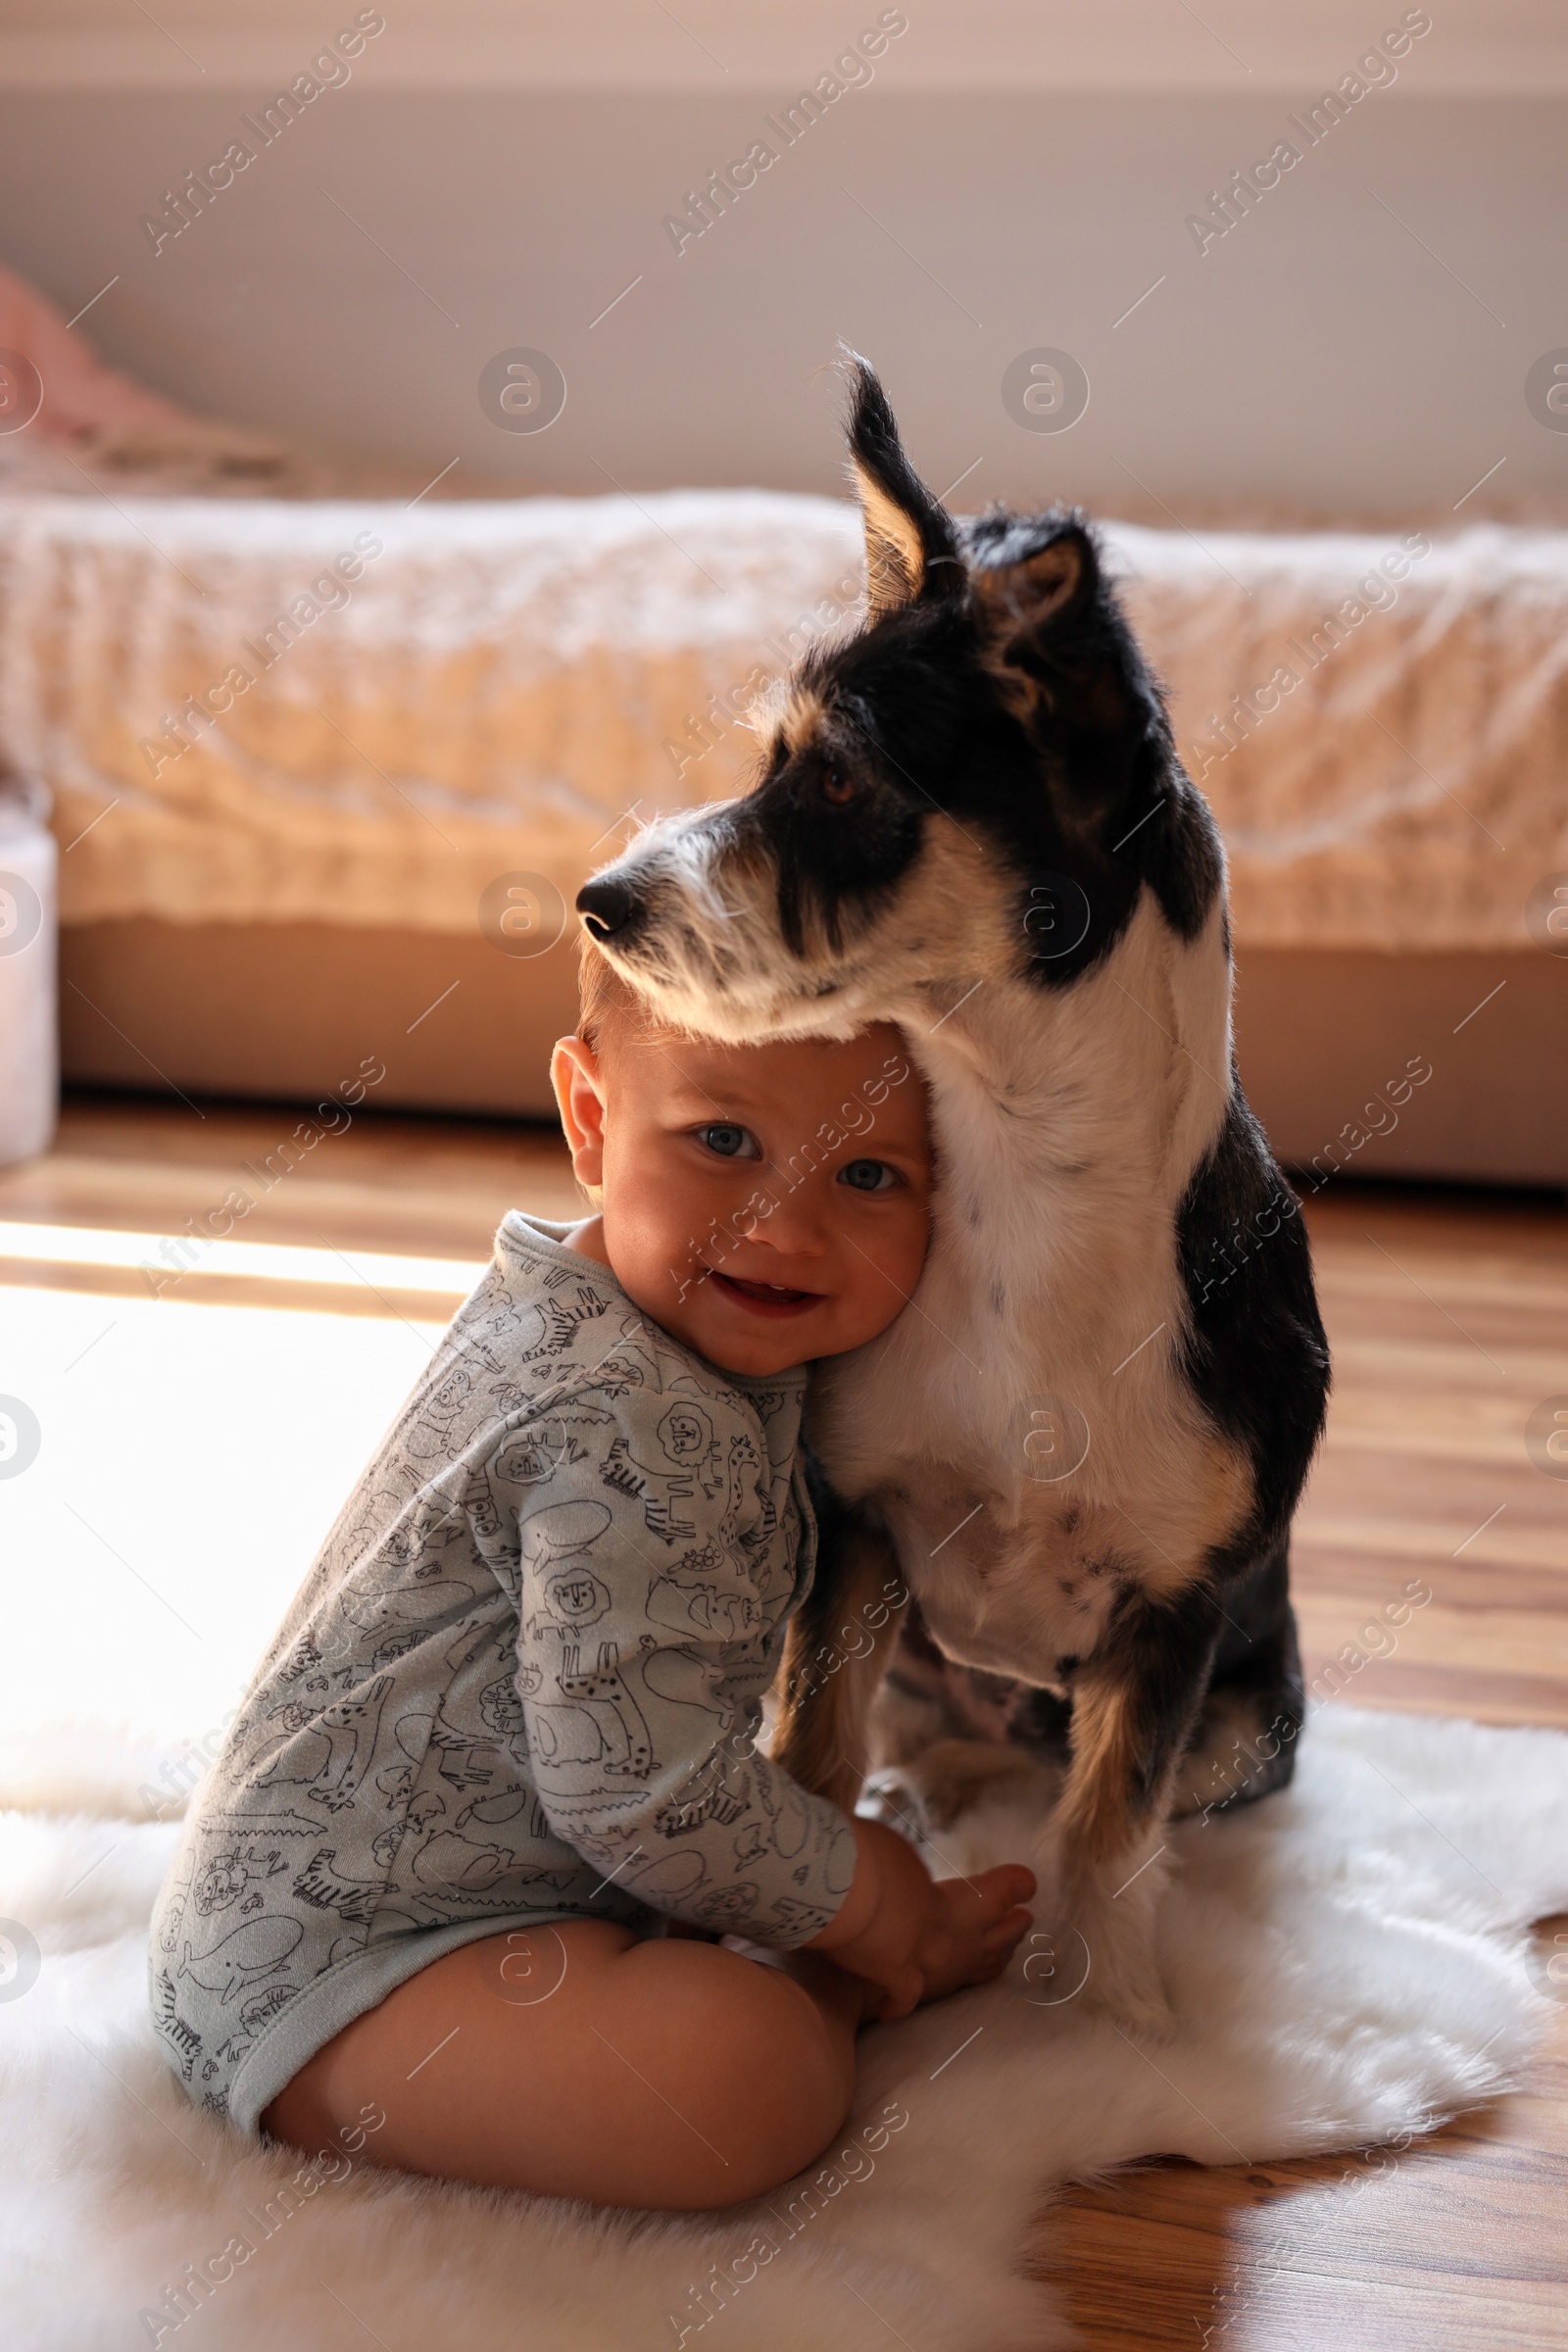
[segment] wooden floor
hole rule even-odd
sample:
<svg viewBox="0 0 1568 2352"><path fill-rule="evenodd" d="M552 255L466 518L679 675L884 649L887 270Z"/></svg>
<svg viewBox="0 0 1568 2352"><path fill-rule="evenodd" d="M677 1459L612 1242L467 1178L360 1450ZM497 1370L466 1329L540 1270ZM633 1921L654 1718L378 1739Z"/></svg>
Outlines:
<svg viewBox="0 0 1568 2352"><path fill-rule="evenodd" d="M1568 1729L1568 1485L1539 1471L1526 1449L1525 1423L1541 1399L1568 1394L1568 1214L1546 1204L1366 1188L1326 1195L1308 1207L1320 1296L1336 1361L1328 1438L1298 1523L1292 1566L1306 1674L1359 1703ZM1390 2158L1298 2162L1250 2170L1153 2165L1104 2190L1072 2192L1041 2232L1052 2273L1070 2281L1070 2306L1088 2346L1255 2352L1333 2346L1335 2352L1440 2352L1568 2346L1568 1920L1540 1931L1538 1981L1563 2002L1555 2041L1526 2090ZM1410 1579L1430 1590L1388 1653L1384 1606Z"/></svg>
<svg viewBox="0 0 1568 2352"><path fill-rule="evenodd" d="M1568 1391L1568 1216L1550 1202L1349 1187L1312 1202L1308 1214L1336 1368L1329 1435L1298 1525L1294 1575L1307 1675L1320 1699L1568 1727L1568 1486L1535 1466L1525 1441L1532 1408ZM1542 1930L1539 1980L1562 2000L1561 2032L1526 2089L1399 2155L1224 2170L1154 2164L1105 2189L1072 2193L1042 2227L1041 2251L1090 2347L1186 2347L1188 2352L1454 2352L1529 2346L1568 2352L1568 1920ZM0 1221L178 1235L236 1187L255 1200L232 1234L243 1241L454 1260L481 1258L507 1206L568 1217L579 1202L558 1141L500 1125L367 1117L287 1156L298 1113L103 1100L72 1102L49 1157L0 1175ZM145 1286L134 1269L76 1261L63 1245L58 1266L13 1260L0 1241L0 1278L106 1289ZM222 1297L248 1281L205 1254L180 1281L182 1298ZM319 1302L318 1275L257 1286L276 1305ZM336 1294L357 1311L399 1311L384 1283ZM1384 1610L1412 1592L1427 1594L1394 1634Z"/></svg>

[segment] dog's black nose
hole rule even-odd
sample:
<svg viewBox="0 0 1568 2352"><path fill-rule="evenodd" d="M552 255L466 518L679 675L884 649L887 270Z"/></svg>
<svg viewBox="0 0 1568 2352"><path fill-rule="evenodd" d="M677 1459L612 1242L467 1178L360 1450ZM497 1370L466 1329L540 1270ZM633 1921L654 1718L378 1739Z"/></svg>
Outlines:
<svg viewBox="0 0 1568 2352"><path fill-rule="evenodd" d="M632 888L624 882L609 876L589 881L578 893L575 904L577 911L583 916L590 934L599 939L611 938L628 927L638 909L638 900Z"/></svg>

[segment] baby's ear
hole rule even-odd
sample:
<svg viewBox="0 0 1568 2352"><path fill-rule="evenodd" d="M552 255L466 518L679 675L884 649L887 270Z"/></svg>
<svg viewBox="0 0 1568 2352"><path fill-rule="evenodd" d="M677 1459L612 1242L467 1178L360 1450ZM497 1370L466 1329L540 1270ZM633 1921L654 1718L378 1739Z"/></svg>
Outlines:
<svg viewBox="0 0 1568 2352"><path fill-rule="evenodd" d="M558 1040L552 1054L551 1077L565 1139L571 1153L574 1177L586 1189L597 1190L603 1183L606 1108L604 1084L598 1055L582 1037L574 1035Z"/></svg>

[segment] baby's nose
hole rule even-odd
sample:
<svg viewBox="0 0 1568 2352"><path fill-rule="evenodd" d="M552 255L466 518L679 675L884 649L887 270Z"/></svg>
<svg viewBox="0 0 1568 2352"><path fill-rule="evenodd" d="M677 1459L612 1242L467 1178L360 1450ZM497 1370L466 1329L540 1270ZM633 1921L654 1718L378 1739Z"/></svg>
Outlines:
<svg viewBox="0 0 1568 2352"><path fill-rule="evenodd" d="M783 1195L769 1215L754 1228L753 1237L780 1256L822 1256L828 1245L828 1222L820 1202L811 1197L813 1188L804 1186L799 1193Z"/></svg>

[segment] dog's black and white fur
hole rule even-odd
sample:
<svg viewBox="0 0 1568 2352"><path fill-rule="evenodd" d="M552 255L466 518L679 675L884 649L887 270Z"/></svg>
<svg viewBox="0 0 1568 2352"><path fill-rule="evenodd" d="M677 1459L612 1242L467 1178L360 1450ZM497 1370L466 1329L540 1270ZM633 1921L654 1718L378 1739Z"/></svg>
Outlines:
<svg viewBox="0 0 1568 2352"><path fill-rule="evenodd" d="M1323 1417L1329 1369L1301 1220L1239 1087L1230 1053L1231 966L1222 854L1209 810L1179 765L1161 698L1105 581L1093 533L1071 513L953 519L911 471L877 377L857 362L849 438L866 523L868 593L863 624L802 662L772 722L760 781L745 799L661 822L586 888L577 904L607 956L664 1019L732 1041L853 1033L878 1019L898 1023L930 1088L940 1171L931 1250L911 1305L875 1344L820 1366L811 1384L810 1442L831 1489L829 1563L795 1638L778 1752L810 1784L853 1802L877 1669L812 1676L808 1661L884 1582L890 1544L917 1606L895 1664L889 1738L907 1751L911 1721L943 1741L929 1784L974 1778L1070 1720L1057 1919L1087 1937L1095 1995L1142 2026L1165 2022L1149 1936L1163 1821L1174 1807L1261 1793L1289 1776L1302 1696L1286 1575L1289 1527ZM1220 1761L1246 1744L1247 1766L1222 1786Z"/></svg>

